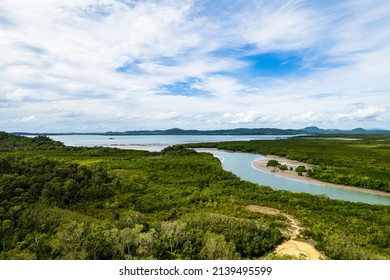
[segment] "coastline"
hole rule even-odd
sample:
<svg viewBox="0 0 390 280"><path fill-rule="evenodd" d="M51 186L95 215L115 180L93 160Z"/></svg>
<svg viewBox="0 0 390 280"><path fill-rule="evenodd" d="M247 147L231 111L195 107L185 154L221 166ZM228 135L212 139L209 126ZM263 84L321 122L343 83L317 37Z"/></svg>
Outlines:
<svg viewBox="0 0 390 280"><path fill-rule="evenodd" d="M277 156L271 155L267 155L262 159L260 159L253 161L252 166L255 168L265 172L273 174L273 175L287 178L298 181L320 185L328 187L343 189L372 194L390 197L390 193L374 190L356 187L352 186L342 185L322 181L305 176L299 176L295 171L287 170L283 171L277 168L273 167L267 165L268 160L277 160L281 164L285 164L294 168L300 165L302 165L310 169L313 165Z"/></svg>

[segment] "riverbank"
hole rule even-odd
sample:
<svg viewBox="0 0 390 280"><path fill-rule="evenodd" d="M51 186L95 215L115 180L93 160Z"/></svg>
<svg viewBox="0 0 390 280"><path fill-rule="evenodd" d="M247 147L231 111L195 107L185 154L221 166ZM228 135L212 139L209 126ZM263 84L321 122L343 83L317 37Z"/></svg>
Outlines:
<svg viewBox="0 0 390 280"><path fill-rule="evenodd" d="M278 176L309 183L314 184L330 187L342 189L355 191L365 193L379 195L383 196L390 197L390 193L374 190L356 187L336 184L322 181L308 177L304 175L302 176L298 175L295 171L296 167L301 165L306 167L306 169L314 167L312 165L294 160L292 160L282 157L272 155L268 155L263 158L253 161L253 167L268 173ZM295 170L285 170L283 171L275 167L267 166L267 162L270 160L277 160L280 164L284 164L288 166L289 169L291 167Z"/></svg>

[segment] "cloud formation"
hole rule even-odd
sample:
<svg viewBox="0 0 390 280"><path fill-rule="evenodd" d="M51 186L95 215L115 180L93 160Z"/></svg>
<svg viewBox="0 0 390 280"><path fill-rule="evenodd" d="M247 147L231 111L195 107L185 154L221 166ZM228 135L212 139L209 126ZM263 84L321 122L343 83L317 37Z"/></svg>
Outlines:
<svg viewBox="0 0 390 280"><path fill-rule="evenodd" d="M311 125L340 128L390 128L390 67L387 63L390 59L390 2L383 0L326 1L281 0L273 1L237 0L233 1L165 0L98 0L50 1L2 0L0 6L0 130L13 131L38 131L42 132L162 129L174 127L204 129L247 127L285 127L299 128Z"/></svg>

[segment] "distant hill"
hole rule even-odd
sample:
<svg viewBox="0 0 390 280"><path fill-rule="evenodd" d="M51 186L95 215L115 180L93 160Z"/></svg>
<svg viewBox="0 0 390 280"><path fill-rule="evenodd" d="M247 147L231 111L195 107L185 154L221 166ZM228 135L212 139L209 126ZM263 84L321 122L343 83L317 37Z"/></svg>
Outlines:
<svg viewBox="0 0 390 280"><path fill-rule="evenodd" d="M295 135L302 134L302 130L287 129L265 128L243 128L220 130L185 130L177 128L165 130L141 131L137 131L115 132L109 132L107 133L119 134L134 135L140 134L163 135Z"/></svg>
<svg viewBox="0 0 390 280"><path fill-rule="evenodd" d="M147 130L127 131L121 132L111 131L100 133L79 133L75 132L65 133L34 133L18 132L14 132L11 134L20 135L106 135L110 136L119 135L117 136L124 135L295 135L306 134L307 132L298 129L288 129L266 128L239 128L235 129L215 130L185 130L177 128L171 128L173 129L161 130Z"/></svg>
<svg viewBox="0 0 390 280"><path fill-rule="evenodd" d="M390 131L377 129L373 130L369 130L362 128L358 128L351 130L327 129L322 129L315 126L312 126L301 129L289 129L267 128L240 128L232 129L210 130L184 130L179 128L175 128L164 130L145 130L127 131L121 132L111 131L100 133L80 133L76 132L62 133L36 133L14 132L11 134L22 135L105 135L109 136L132 135L341 135L358 135L381 134L385 134L390 135Z"/></svg>
<svg viewBox="0 0 390 280"><path fill-rule="evenodd" d="M319 135L324 134L330 134L335 135L339 134L358 135L381 134L390 134L390 130L372 129L368 130L363 128L357 128L350 130L329 129L322 129L315 126L311 126L305 128L301 130L303 132L302 133Z"/></svg>
<svg viewBox="0 0 390 280"><path fill-rule="evenodd" d="M64 148L64 144L58 141L53 140L48 137L42 136L38 136L33 138L31 137L22 137L14 135L4 132L0 131L0 152L8 151L29 150L54 150Z"/></svg>

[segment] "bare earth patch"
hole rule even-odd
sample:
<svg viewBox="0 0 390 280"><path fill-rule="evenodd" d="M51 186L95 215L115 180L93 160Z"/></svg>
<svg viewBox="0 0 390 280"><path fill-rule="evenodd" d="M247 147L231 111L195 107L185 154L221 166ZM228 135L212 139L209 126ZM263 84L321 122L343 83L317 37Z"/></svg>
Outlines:
<svg viewBox="0 0 390 280"><path fill-rule="evenodd" d="M275 250L277 254L287 255L308 260L318 260L323 259L326 257L314 248L314 246L310 244L303 241L298 241L297 239L299 235L301 230L303 229L300 225L299 221L289 214L283 213L280 210L272 208L255 205L249 205L245 208L252 212L258 212L264 214L273 215L280 214L286 217L289 224L286 231L283 233L288 235L290 239L284 242L278 246Z"/></svg>
<svg viewBox="0 0 390 280"><path fill-rule="evenodd" d="M304 259L309 260L318 260L323 259L323 255L319 252L311 245L300 241L293 240L289 240L279 245L276 249L277 254L288 255L293 256L298 258L302 256Z"/></svg>

